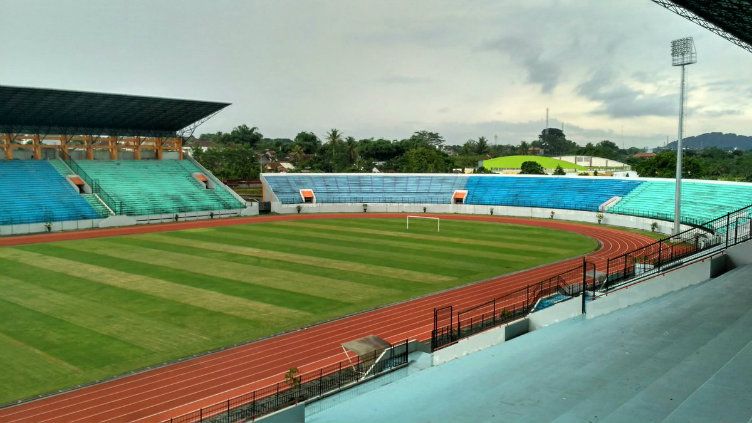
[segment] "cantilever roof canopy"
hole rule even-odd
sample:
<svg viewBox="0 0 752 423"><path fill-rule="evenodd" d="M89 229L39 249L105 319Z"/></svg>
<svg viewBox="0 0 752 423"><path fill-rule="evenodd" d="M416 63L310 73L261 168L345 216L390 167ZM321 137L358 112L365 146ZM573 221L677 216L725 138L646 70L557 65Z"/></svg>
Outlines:
<svg viewBox="0 0 752 423"><path fill-rule="evenodd" d="M752 0L652 0L655 2L681 16L706 28L745 49L752 52Z"/></svg>
<svg viewBox="0 0 752 423"><path fill-rule="evenodd" d="M138 136L152 136L157 137L176 136L181 129L196 126L230 104L226 103L113 94L20 87L0 86L0 132L87 135Z"/></svg>

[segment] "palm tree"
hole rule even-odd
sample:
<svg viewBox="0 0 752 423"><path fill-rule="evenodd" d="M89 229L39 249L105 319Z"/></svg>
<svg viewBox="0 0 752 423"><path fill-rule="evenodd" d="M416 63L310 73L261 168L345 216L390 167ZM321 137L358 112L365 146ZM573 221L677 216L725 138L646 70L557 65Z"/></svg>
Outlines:
<svg viewBox="0 0 752 423"><path fill-rule="evenodd" d="M302 162L305 157L305 155L303 147L299 144L296 144L292 146L290 153L290 157L292 161L296 166L300 166Z"/></svg>
<svg viewBox="0 0 752 423"><path fill-rule="evenodd" d="M337 129L331 129L327 134L326 140L330 143L334 144L338 144L342 142L342 133Z"/></svg>
<svg viewBox="0 0 752 423"><path fill-rule="evenodd" d="M347 154L349 160L349 164L351 165L357 162L359 156L358 151L358 144L355 138L350 136L346 138Z"/></svg>

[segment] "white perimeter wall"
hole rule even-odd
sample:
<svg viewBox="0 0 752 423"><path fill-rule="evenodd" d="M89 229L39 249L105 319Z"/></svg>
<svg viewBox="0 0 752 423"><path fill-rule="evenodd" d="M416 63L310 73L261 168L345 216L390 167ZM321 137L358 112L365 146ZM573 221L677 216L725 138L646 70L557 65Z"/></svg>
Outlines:
<svg viewBox="0 0 752 423"><path fill-rule="evenodd" d="M493 209L493 215L532 218L550 219L551 211L554 211L554 219L593 223L597 223L597 212L560 209L502 206L463 205L443 204L413 204L391 203L367 203L367 212L382 213L407 213L418 214L423 213L425 207L426 213L491 215ZM297 206L301 208L300 213L363 213L363 203L326 203L287 205L277 202L272 202L272 212L283 214L298 214ZM634 216L629 216L604 212L603 224L645 230L650 232L653 221L659 225L657 231L666 234L671 233L673 223L660 220ZM681 229L689 229L690 226L683 225Z"/></svg>

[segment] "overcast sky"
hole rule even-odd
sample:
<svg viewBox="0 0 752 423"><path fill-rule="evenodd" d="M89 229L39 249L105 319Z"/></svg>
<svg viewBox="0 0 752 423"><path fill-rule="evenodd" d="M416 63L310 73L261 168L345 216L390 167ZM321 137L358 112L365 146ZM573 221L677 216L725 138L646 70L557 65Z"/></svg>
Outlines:
<svg viewBox="0 0 752 423"><path fill-rule="evenodd" d="M698 52L698 63L688 67L689 107L686 135L717 131L752 135L752 54L646 0L542 0L406 1L304 0L234 1L178 0L170 1L0 0L0 84L225 101L233 104L201 127L198 132L228 131L241 123L259 127L264 136L293 138L299 130L313 131L322 137L333 127L355 137L403 138L420 129L439 131L451 144L482 136L505 144L534 139L544 126L545 108L550 107L551 127L563 127L569 138L581 144L606 138L625 145L656 146L676 137L679 69L670 66L670 40L693 35Z"/></svg>

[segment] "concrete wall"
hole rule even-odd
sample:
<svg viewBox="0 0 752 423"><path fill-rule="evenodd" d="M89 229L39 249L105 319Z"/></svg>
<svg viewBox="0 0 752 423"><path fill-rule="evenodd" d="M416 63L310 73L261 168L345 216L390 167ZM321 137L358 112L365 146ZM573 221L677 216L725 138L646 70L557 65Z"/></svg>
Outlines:
<svg viewBox="0 0 752 423"><path fill-rule="evenodd" d="M461 205L445 204L413 204L391 203L367 203L367 212L410 213L423 213L424 207L427 213L448 214L467 214L490 215L493 209L493 215L519 217L549 219L554 210L554 219L592 223L597 223L597 212L560 209L502 206ZM301 213L363 213L363 203L327 203L288 205L272 202L272 212L283 214L298 214L297 207L301 207ZM658 223L657 231L666 234L671 233L673 223L662 220L616 214L611 214L606 212L602 223L604 224L651 231L652 222ZM681 229L689 229L689 226L683 225Z"/></svg>
<svg viewBox="0 0 752 423"><path fill-rule="evenodd" d="M748 241L743 243L733 246L727 249L728 258L732 265L737 267L743 265L752 264L752 241Z"/></svg>
<svg viewBox="0 0 752 423"><path fill-rule="evenodd" d="M460 340L456 343L433 353L433 365L439 365L474 352L496 345L549 325L581 315L581 297L576 297L570 300L558 303L543 310L532 313L526 317L488 330Z"/></svg>
<svg viewBox="0 0 752 423"><path fill-rule="evenodd" d="M255 216L259 215L259 203L254 201L250 201L252 202L246 202L246 208L241 211L240 215L243 216Z"/></svg>
<svg viewBox="0 0 752 423"><path fill-rule="evenodd" d="M43 233L48 232L47 228L44 223L31 223L25 224L4 225L0 226L0 236L4 236L23 235L37 233ZM98 228L103 219L88 219L84 220L64 221L52 222L50 232L72 231L77 230Z"/></svg>
<svg viewBox="0 0 752 423"><path fill-rule="evenodd" d="M709 279L711 275L711 257L707 257L699 261L686 266L670 270L629 286L617 289L605 295L599 296L593 301L587 303L587 318L593 318L639 303L700 283Z"/></svg>
<svg viewBox="0 0 752 423"><path fill-rule="evenodd" d="M434 366L443 364L452 360L483 349L505 342L506 338L506 325L502 325L485 331L473 336L462 339L454 344L434 352L432 357Z"/></svg>
<svg viewBox="0 0 752 423"><path fill-rule="evenodd" d="M566 301L558 303L539 311L532 313L528 316L529 324L529 331L533 331L552 324L582 315L582 298L579 296Z"/></svg>
<svg viewBox="0 0 752 423"><path fill-rule="evenodd" d="M255 421L267 423L305 423L305 403L301 403L267 415L255 420Z"/></svg>

